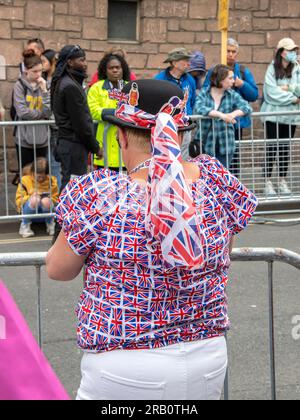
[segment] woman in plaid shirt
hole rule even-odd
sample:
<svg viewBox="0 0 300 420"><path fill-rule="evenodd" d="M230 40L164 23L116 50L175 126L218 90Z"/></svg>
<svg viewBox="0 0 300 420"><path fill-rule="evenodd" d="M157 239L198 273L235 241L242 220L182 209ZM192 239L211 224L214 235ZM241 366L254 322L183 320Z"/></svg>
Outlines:
<svg viewBox="0 0 300 420"><path fill-rule="evenodd" d="M234 85L234 73L230 68L224 65L217 65L213 70L211 76L211 86L200 92L196 99L194 113L211 118L199 121L198 125L198 129L195 136L194 146L202 140L202 146L203 152L218 159L223 165L229 168L235 151L235 139L234 124L236 124L237 118L251 113L252 109L247 101L246 101L237 93L232 89ZM196 146L196 154L194 150L190 150L191 155L199 154L200 150Z"/></svg>

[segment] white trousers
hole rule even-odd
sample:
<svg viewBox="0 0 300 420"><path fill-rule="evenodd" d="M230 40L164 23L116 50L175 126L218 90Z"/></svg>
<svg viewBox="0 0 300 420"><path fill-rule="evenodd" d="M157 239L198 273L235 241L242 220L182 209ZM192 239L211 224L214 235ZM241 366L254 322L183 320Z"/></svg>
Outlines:
<svg viewBox="0 0 300 420"><path fill-rule="evenodd" d="M161 348L149 350L115 350L101 354L84 353L81 364L82 378L76 400L220 400L227 367L227 349L224 336L216 338L177 344Z"/></svg>

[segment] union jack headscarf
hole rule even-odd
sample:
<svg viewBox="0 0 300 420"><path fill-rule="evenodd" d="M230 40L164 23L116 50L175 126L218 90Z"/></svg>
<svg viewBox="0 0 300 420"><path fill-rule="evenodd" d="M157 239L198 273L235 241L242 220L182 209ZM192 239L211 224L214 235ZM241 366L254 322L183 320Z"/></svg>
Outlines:
<svg viewBox="0 0 300 420"><path fill-rule="evenodd" d="M115 115L124 121L133 123L138 127L144 127L151 128L152 157L149 167L149 172L147 186L148 206L145 224L147 236L147 246L150 251L154 250L155 245L160 244L166 268L180 267L193 268L199 268L204 262L200 228L201 216L195 206L189 186L185 178L180 147L178 140L178 126L186 126L188 119L182 107L182 101L174 97L161 110L157 115L153 115L127 104L121 104ZM170 103L178 105L171 109Z"/></svg>

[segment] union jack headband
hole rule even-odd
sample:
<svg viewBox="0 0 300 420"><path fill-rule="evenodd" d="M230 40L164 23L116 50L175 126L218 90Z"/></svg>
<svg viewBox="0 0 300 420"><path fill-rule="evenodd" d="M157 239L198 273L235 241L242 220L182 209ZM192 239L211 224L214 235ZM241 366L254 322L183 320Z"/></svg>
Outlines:
<svg viewBox="0 0 300 420"><path fill-rule="evenodd" d="M129 94L122 94L117 109L115 113L115 117L127 123L132 124L138 128L149 129L155 126L157 117L161 112L172 116L178 128L189 126L189 119L186 113L186 106L188 98L188 90L185 91L183 100L176 96L171 97L167 103L162 106L156 115L146 112L138 107L140 94L139 93L138 84L133 82Z"/></svg>

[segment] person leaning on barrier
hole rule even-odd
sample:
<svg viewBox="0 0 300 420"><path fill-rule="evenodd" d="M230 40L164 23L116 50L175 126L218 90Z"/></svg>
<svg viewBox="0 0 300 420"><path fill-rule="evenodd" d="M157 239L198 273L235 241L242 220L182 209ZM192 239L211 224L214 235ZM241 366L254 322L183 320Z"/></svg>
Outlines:
<svg viewBox="0 0 300 420"><path fill-rule="evenodd" d="M27 50L23 52L25 70L14 86L13 95L13 106L14 114L13 118L18 121L29 122L41 120L47 120L51 117L50 94L47 89L46 82L42 76L42 62L40 57L35 54L33 50ZM18 126L15 131L15 142L18 158L18 162L21 162L21 168L34 161L35 157L47 157L48 151L48 128L46 125L30 126L25 124Z"/></svg>
<svg viewBox="0 0 300 420"><path fill-rule="evenodd" d="M212 118L203 120L198 123L198 128L193 141L190 146L190 155L193 156L200 154L200 144L201 140L203 151L211 156L215 156L225 167L229 168L233 158L236 146L234 125L236 124L238 118L251 113L252 109L248 103L236 92L232 89L234 85L234 75L232 70L227 66L217 64L211 73L210 85L205 89L203 88L197 97L194 110L194 114Z"/></svg>
<svg viewBox="0 0 300 420"><path fill-rule="evenodd" d="M300 111L300 66L297 60L298 47L292 39L288 38L283 38L278 44L276 51L275 58L269 66L266 72L263 91L263 102L261 108L261 112L279 112ZM291 145L289 140L294 138L297 125L300 125L300 115L290 115L274 116L270 115L261 119L265 126L267 139L285 139L287 141L270 143L266 144L266 159L263 171L266 183L264 192L267 197L276 197L277 193L271 180L274 165L277 154L279 165L278 171L279 177L278 190L281 196L286 196L292 194L286 180L289 166Z"/></svg>
<svg viewBox="0 0 300 420"><path fill-rule="evenodd" d="M97 133L96 137L101 148L103 148L104 134L106 124L103 120L103 115L106 113L114 114L116 108L118 103L122 88L129 81L130 75L130 71L127 63L122 56L108 53L101 60L98 67L98 75L99 81L94 84L89 90L87 99L89 108L94 121L98 121ZM117 127L111 125L107 132L107 162L109 168L118 171L120 167L119 147L117 141ZM104 167L104 160L94 156L94 162L95 168L99 168Z"/></svg>
<svg viewBox="0 0 300 420"><path fill-rule="evenodd" d="M234 72L234 90L245 100L250 103L255 102L259 96L259 90L253 75L249 68L238 62L238 58L240 47L237 41L233 38L229 38L227 44L227 66ZM243 129L251 127L251 120L249 115L237 119L237 123L235 125L235 140L239 141L243 139ZM240 177L240 148L238 143L236 143L236 148L231 165L230 170L235 176ZM203 87L206 88L210 85L210 77L213 69L210 69L207 74Z"/></svg>
<svg viewBox="0 0 300 420"><path fill-rule="evenodd" d="M161 399L220 399L227 363L227 354L224 334L228 328L227 301L225 292L228 279L229 254L233 236L246 227L257 205L257 199L214 158L205 155L187 163L182 160L180 148L184 133L193 127L185 113L184 95L179 87L166 81L140 80L127 84L123 90L124 95L114 115L105 115L105 120L119 127L119 141L128 174L102 169L70 182L61 196L57 209L57 217L62 226L62 231L46 258L47 271L50 278L62 281L74 279L84 266L85 274L84 289L77 308L78 324L78 345L84 352L82 363L82 379L77 399Z"/></svg>
<svg viewBox="0 0 300 420"><path fill-rule="evenodd" d="M55 175L50 178L49 171L49 166L47 160L44 158L38 158L36 162L32 162L28 169L28 174L23 176L18 186L16 194L16 204L18 212L26 215L43 214L52 212L53 207L57 204L58 198L58 187ZM24 239L35 235L31 228L32 219L28 218L24 218L21 223L19 233ZM45 221L47 233L52 236L54 233L54 222L53 218L49 218L45 219L42 218L35 221Z"/></svg>
<svg viewBox="0 0 300 420"><path fill-rule="evenodd" d="M94 130L93 123L88 106L85 92L83 88L83 83L87 76L87 65L85 52L77 45L67 45L60 51L56 68L52 81L51 88L51 102L58 130L58 144L55 157L61 163L62 175L62 181L61 190L66 186L72 175L79 176L87 173L88 157L89 152L102 157L102 153L99 145L94 135Z"/></svg>

